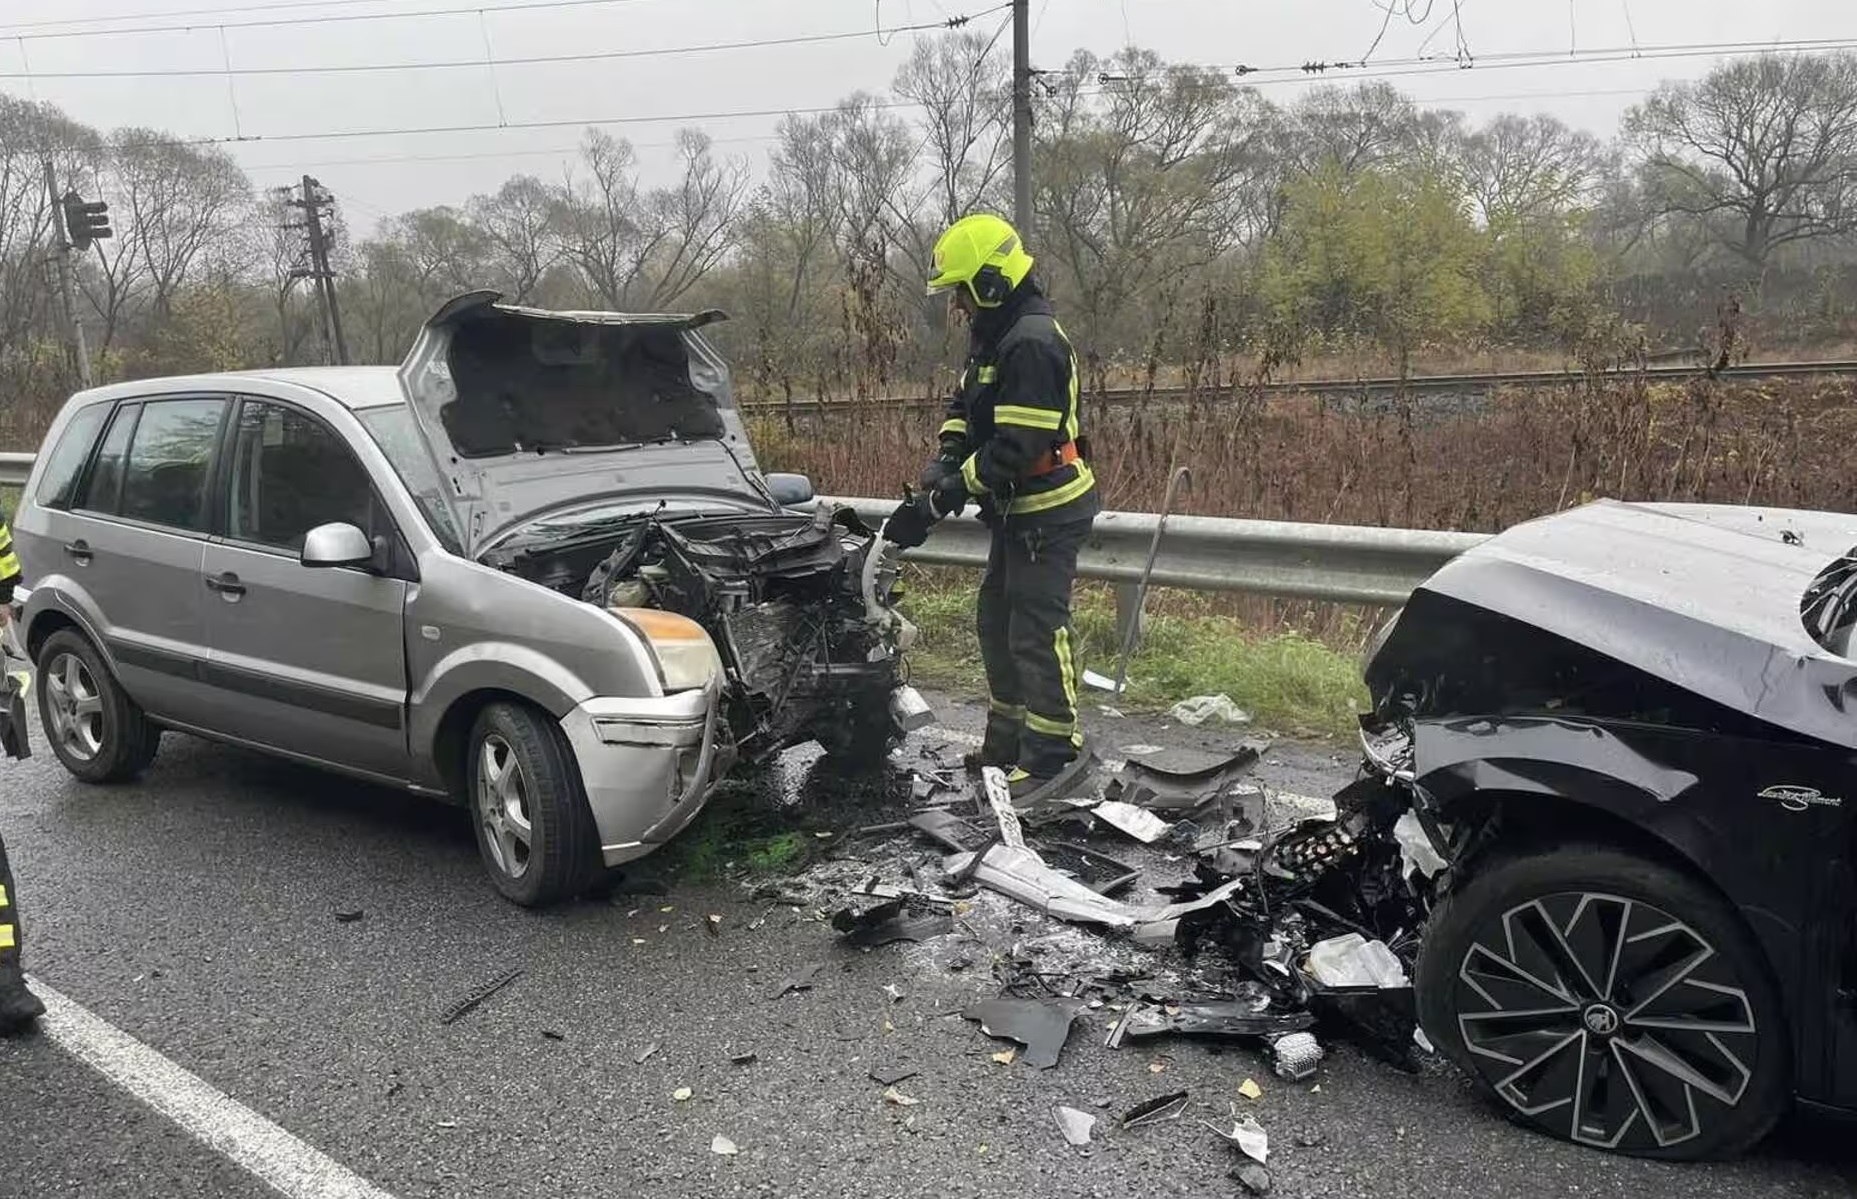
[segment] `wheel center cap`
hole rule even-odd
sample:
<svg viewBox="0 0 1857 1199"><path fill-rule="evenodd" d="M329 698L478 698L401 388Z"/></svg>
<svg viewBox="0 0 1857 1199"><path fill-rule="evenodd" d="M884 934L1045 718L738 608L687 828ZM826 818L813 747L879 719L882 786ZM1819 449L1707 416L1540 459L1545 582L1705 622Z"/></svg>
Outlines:
<svg viewBox="0 0 1857 1199"><path fill-rule="evenodd" d="M1610 1036L1617 1032L1621 1023L1618 1013L1610 1006L1603 1004L1595 1004L1588 1007L1583 1014L1583 1021L1588 1031L1601 1036Z"/></svg>

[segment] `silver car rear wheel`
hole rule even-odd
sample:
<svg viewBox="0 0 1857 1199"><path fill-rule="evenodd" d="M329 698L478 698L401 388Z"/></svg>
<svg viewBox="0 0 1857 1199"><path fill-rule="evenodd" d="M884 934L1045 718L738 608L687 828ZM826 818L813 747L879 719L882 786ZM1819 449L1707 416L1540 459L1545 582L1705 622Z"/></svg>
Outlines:
<svg viewBox="0 0 1857 1199"><path fill-rule="evenodd" d="M50 716L49 735L57 739L67 754L81 762L92 762L103 749L105 731L102 695L94 677L83 661L74 652L62 652L50 657L44 669L44 683L48 699L47 710Z"/></svg>
<svg viewBox="0 0 1857 1199"><path fill-rule="evenodd" d="M35 687L40 718L54 754L73 776L88 783L116 783L133 779L152 763L159 744L160 732L126 692L96 648L78 630L67 628L53 632L35 651L38 677Z"/></svg>

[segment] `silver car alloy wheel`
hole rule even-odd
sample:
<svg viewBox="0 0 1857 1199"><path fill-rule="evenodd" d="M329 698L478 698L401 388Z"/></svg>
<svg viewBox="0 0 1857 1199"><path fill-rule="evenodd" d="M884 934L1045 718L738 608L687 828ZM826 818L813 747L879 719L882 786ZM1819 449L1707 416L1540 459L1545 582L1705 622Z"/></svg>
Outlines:
<svg viewBox="0 0 1857 1199"><path fill-rule="evenodd" d="M50 732L72 757L85 762L93 761L102 751L104 732L103 702L97 683L82 659L71 653L59 653L45 666L43 682L49 697Z"/></svg>
<svg viewBox="0 0 1857 1199"><path fill-rule="evenodd" d="M1629 1152L1664 1149L1692 1139L1740 1103L1752 1076L1759 1042L1752 1007L1730 964L1708 941L1683 921L1648 903L1609 894L1566 892L1539 897L1482 923L1458 970L1454 997L1461 1035L1479 1072L1514 1110L1576 1142Z"/></svg>
<svg viewBox="0 0 1857 1199"><path fill-rule="evenodd" d="M521 878L529 870L534 835L525 773L512 745L500 734L490 733L484 737L480 746L475 792L477 814L489 852L497 869L511 879Z"/></svg>

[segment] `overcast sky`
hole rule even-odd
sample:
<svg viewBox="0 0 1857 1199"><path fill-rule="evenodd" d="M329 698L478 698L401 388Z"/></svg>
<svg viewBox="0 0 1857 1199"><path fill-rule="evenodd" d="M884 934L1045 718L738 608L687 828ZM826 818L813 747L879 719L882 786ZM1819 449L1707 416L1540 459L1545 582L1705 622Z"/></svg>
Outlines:
<svg viewBox="0 0 1857 1199"><path fill-rule="evenodd" d="M480 15L463 0L333 0L321 5L264 0L0 0L0 89L52 102L99 128L146 125L187 137L256 137L524 122L565 122L559 127L238 143L229 148L261 187L314 173L343 200L352 224L363 229L388 212L463 199L521 171L556 179L573 156L581 122L828 106L855 89L883 90L910 52L912 33L879 40L870 31L991 9L998 0L656 0L618 0L515 12L526 0L476 0L497 10ZM1707 56L1499 67L1503 53L1605 50L1820 39L1857 39L1857 2L1828 0L1458 0L1464 39L1484 66L1390 80L1418 99L1483 117L1505 110L1549 112L1608 136L1621 112L1661 78L1699 76L1713 64ZM1058 68L1079 47L1106 56L1131 41L1171 60L1264 67L1361 58L1384 20L1373 0L1032 0L1034 65ZM837 33L864 35L830 43L572 63L408 71L247 75L116 79L55 77L73 72L241 69L477 60L523 57L597 53ZM666 169L669 139L680 124L700 125L727 151L762 166L777 115L678 121L638 120L608 127L638 144L649 171ZM1455 44L1452 0L1409 0L1422 23L1394 18L1374 58L1388 71L1422 51L1449 56ZM1253 76L1268 97L1288 101L1305 85L1298 77ZM192 29L93 36L97 31L184 23ZM327 20L376 13L428 13L466 11L386 20ZM1008 17L1003 11L975 17L975 26L991 31ZM238 22L304 21L233 29Z"/></svg>

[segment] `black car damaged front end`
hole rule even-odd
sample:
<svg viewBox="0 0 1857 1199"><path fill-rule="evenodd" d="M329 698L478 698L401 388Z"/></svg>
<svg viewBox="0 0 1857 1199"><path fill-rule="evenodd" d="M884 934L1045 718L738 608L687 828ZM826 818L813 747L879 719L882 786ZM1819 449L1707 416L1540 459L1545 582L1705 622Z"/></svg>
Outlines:
<svg viewBox="0 0 1857 1199"><path fill-rule="evenodd" d="M1429 848L1435 874L1419 883L1429 909L1416 979L1427 1030L1447 1055L1526 1122L1573 1141L1653 1156L1713 1156L1742 1149L1769 1128L1788 1098L1843 1109L1857 1104L1857 836L1846 798L1857 792L1857 671L1851 659L1847 547L1857 519L1829 514L1601 503L1514 528L1441 569L1373 639L1362 669L1373 709L1362 721L1362 778L1337 801L1365 796L1399 809L1407 855ZM1583 1078L1604 1080L1599 1089L1556 1090L1566 1044L1586 1052ZM1596 945L1626 965L1594 974L1584 955Z"/></svg>

